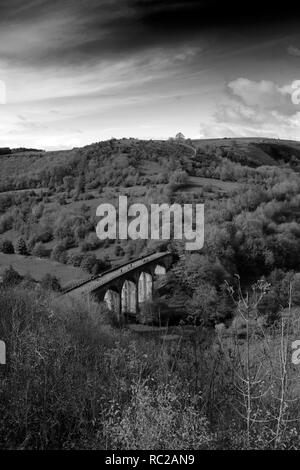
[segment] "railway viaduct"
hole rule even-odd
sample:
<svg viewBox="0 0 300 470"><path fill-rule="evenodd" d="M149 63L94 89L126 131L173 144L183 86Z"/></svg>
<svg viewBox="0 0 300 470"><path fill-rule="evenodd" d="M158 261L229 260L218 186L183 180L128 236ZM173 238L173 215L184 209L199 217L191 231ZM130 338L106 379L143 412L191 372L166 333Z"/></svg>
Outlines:
<svg viewBox="0 0 300 470"><path fill-rule="evenodd" d="M120 319L125 314L135 316L139 313L141 305L145 302L152 299L154 281L161 276L164 276L173 263L173 255L169 252L159 252L150 254L129 262L105 272L95 278L93 278L65 292L64 295L75 297L78 296L91 296L101 302L105 301L109 309L115 311Z"/></svg>

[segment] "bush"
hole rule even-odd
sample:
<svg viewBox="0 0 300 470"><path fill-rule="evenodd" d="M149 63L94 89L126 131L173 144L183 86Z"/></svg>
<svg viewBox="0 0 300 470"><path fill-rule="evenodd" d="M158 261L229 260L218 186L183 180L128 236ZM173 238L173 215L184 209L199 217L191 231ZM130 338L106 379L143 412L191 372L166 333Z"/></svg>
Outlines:
<svg viewBox="0 0 300 470"><path fill-rule="evenodd" d="M2 281L5 286L14 286L18 284L22 281L22 277L11 265L3 271L2 277Z"/></svg>
<svg viewBox="0 0 300 470"><path fill-rule="evenodd" d="M91 254L88 254L83 256L80 267L84 270L90 273L91 273L93 268L97 261L97 259L95 255Z"/></svg>
<svg viewBox="0 0 300 470"><path fill-rule="evenodd" d="M51 259L52 259L59 262L62 258L63 255L66 254L66 250L65 245L64 243L57 243L53 248L51 252Z"/></svg>
<svg viewBox="0 0 300 470"><path fill-rule="evenodd" d="M202 283L197 289L194 293L192 298L188 305L189 318L192 323L198 324L202 324L207 325L214 321L214 316L216 312L219 299L215 288L211 285L207 283Z"/></svg>
<svg viewBox="0 0 300 470"><path fill-rule="evenodd" d="M4 233L11 229L12 229L14 220L13 216L9 213L7 214L3 214L0 218L0 233Z"/></svg>
<svg viewBox="0 0 300 470"><path fill-rule="evenodd" d="M59 198L59 204L62 205L66 205L67 203L66 199L64 195L61 195Z"/></svg>
<svg viewBox="0 0 300 470"><path fill-rule="evenodd" d="M170 179L170 184L173 185L177 185L186 184L188 180L188 176L186 172L177 170L172 175Z"/></svg>
<svg viewBox="0 0 300 470"><path fill-rule="evenodd" d="M56 276L54 276L50 274L46 274L42 279L40 283L42 288L46 289L47 290L51 290L56 292L60 292L61 290L61 286L59 281Z"/></svg>
<svg viewBox="0 0 300 470"><path fill-rule="evenodd" d="M212 441L212 436L209 431L207 419L197 410L197 404L186 394L178 392L174 386L160 386L154 389L144 384L133 384L130 401L120 415L117 411L115 403L111 406L109 417L104 423L104 433L107 437L110 449L127 450L149 450L166 449L170 450L191 449L208 449Z"/></svg>
<svg viewBox="0 0 300 470"><path fill-rule="evenodd" d="M90 246L90 250L95 250L99 248L103 244L103 240L102 242L95 233L91 233L88 235L87 242Z"/></svg>
<svg viewBox="0 0 300 470"><path fill-rule="evenodd" d="M0 244L0 251L3 253L8 254L12 254L14 253L14 249L13 245L11 241L6 239L3 239Z"/></svg>
<svg viewBox="0 0 300 470"><path fill-rule="evenodd" d="M96 260L91 269L91 273L94 275L98 275L98 274L107 270L110 269L111 265L110 262L106 261L107 260L96 259Z"/></svg>
<svg viewBox="0 0 300 470"><path fill-rule="evenodd" d="M80 267L81 263L83 259L84 255L80 253L70 253L68 257L68 264L73 265L75 267Z"/></svg>
<svg viewBox="0 0 300 470"><path fill-rule="evenodd" d="M10 367L5 380L1 381L0 396L0 449L16 448L23 449L63 449L81 447L103 447L102 439L96 436L101 425L94 427L92 413L88 404L89 373L93 374L93 390L100 399L95 410L97 414L101 412L102 385L105 374L101 377L101 369L104 364L105 353L112 342L111 334L105 331L105 326L100 329L101 321L101 311L98 304L98 312L87 310L82 303L77 306L50 303L51 297L45 297L46 303L33 291L25 290L19 289L0 290L0 308L1 314L0 337L6 341L7 350L12 352L9 358ZM85 418L81 424L81 417Z"/></svg>
<svg viewBox="0 0 300 470"><path fill-rule="evenodd" d="M80 246L81 251L83 252L87 252L91 250L91 246L90 245L87 241L83 241L81 245Z"/></svg>
<svg viewBox="0 0 300 470"><path fill-rule="evenodd" d="M26 242L23 237L20 237L16 240L15 245L15 252L21 255L25 256L28 254L28 250L27 247Z"/></svg>
<svg viewBox="0 0 300 470"><path fill-rule="evenodd" d="M36 244L32 250L32 254L37 257L41 257L39 258L46 257L48 253L48 252L44 245L40 242Z"/></svg>
<svg viewBox="0 0 300 470"><path fill-rule="evenodd" d="M119 257L123 257L125 254L124 250L118 243L115 247L114 252L115 256Z"/></svg>

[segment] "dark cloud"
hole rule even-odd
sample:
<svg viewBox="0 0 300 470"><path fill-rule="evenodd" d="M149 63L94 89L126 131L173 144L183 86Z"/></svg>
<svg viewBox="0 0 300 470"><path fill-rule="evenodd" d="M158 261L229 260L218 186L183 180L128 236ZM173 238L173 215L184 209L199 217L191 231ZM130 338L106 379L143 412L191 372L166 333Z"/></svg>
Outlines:
<svg viewBox="0 0 300 470"><path fill-rule="evenodd" d="M254 0L247 2L239 0L224 1L208 0L87 0L28 0L0 0L0 26L15 28L17 32L23 28L25 32L20 41L20 53L18 53L18 43L12 51L8 46L6 58L22 61L35 62L53 62L80 63L86 61L104 59L114 54L124 54L158 46L166 47L197 40L209 31L244 31L249 27L249 34L257 34L257 28L276 30L283 31L285 23L289 28L299 17L299 6L293 1L288 3L286 8L267 1ZM47 17L53 20L53 34L40 31L31 33L36 41L37 33L39 40L32 46L30 42L31 29L28 31L28 51L24 50L24 35L26 36L26 26L33 25L32 29L37 28L40 22L47 22ZM59 41L53 18L58 22L65 21L64 31L59 31Z"/></svg>
<svg viewBox="0 0 300 470"><path fill-rule="evenodd" d="M132 0L132 4L138 13L144 24L151 28L167 29L169 31L185 30L201 28L227 27L231 26L239 29L245 26L255 25L261 23L268 25L284 21L285 20L292 21L296 19L300 12L300 4L294 0L289 1L285 8L282 3L265 0L252 0L248 1L236 0L232 0L228 1L224 0L188 0L184 1L168 0Z"/></svg>

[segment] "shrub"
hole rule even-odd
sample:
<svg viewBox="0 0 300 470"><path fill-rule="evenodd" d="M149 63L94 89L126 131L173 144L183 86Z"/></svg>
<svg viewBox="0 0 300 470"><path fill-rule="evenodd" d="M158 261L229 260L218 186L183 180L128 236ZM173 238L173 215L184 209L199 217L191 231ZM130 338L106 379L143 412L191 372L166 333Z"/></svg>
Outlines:
<svg viewBox="0 0 300 470"><path fill-rule="evenodd" d="M53 248L51 252L51 258L56 261L59 261L60 263L60 258L61 260L63 254L66 254L66 250L65 245L64 243L57 243Z"/></svg>
<svg viewBox="0 0 300 470"><path fill-rule="evenodd" d="M66 199L64 195L61 195L59 198L59 204L62 205L66 205L67 203Z"/></svg>
<svg viewBox="0 0 300 470"><path fill-rule="evenodd" d="M80 246L81 251L83 252L87 252L91 250L91 246L90 245L87 241L83 241L81 245Z"/></svg>
<svg viewBox="0 0 300 470"><path fill-rule="evenodd" d="M32 254L37 257L46 257L48 253L47 248L46 250L45 246L40 242L36 244L32 250Z"/></svg>
<svg viewBox="0 0 300 470"><path fill-rule="evenodd" d="M53 233L52 229L48 228L44 228L43 230L42 228L36 236L36 242L39 242L46 243L52 240L53 238Z"/></svg>
<svg viewBox="0 0 300 470"><path fill-rule="evenodd" d="M212 436L209 431L207 419L198 411L196 402L191 400L188 394L180 393L175 386L162 385L154 389L144 384L133 384L131 394L131 400L122 412L118 414L115 403L111 406L109 417L104 423L104 433L107 437L110 449L129 450L147 450L166 449L170 450L191 449L208 449L212 441Z"/></svg>
<svg viewBox="0 0 300 470"><path fill-rule="evenodd" d="M170 182L171 185L177 185L186 184L188 180L188 176L186 172L177 170L177 171L174 172L171 177Z"/></svg>
<svg viewBox="0 0 300 470"><path fill-rule="evenodd" d="M88 254L83 256L80 267L84 270L90 273L91 273L93 268L97 261L97 259L95 255L91 254Z"/></svg>
<svg viewBox="0 0 300 470"><path fill-rule="evenodd" d="M105 260L97 259L96 260L92 267L90 272L94 275L98 275L98 274L107 270L111 267L111 263Z"/></svg>
<svg viewBox="0 0 300 470"><path fill-rule="evenodd" d="M40 283L43 288L47 290L52 290L58 292L62 291L61 290L61 286L59 281L57 277L50 274L46 274L42 279Z"/></svg>
<svg viewBox="0 0 300 470"><path fill-rule="evenodd" d="M13 225L14 218L13 217L10 213L6 214L3 214L0 218L0 233L4 233L9 230L12 229Z"/></svg>
<svg viewBox="0 0 300 470"><path fill-rule="evenodd" d="M94 427L91 409L87 407L89 382L88 375L92 372L93 389L100 400L97 405L96 413L101 413L101 390L105 374L101 377L101 372L104 356L113 340L110 333L105 330L105 326L100 329L102 319L99 304L97 313L85 307L83 303L76 305L52 303L51 296L43 298L48 302L43 301L37 293L19 288L17 289L0 290L0 309L1 313L0 334L5 340L8 351L12 352L9 358L10 367L6 379L1 381L0 396L0 413L1 417L0 434L1 449L13 448L34 449L65 449L75 447L102 447L102 438L98 444L96 435L101 426ZM84 415L84 424L78 424ZM93 429L94 436L89 432Z"/></svg>
<svg viewBox="0 0 300 470"><path fill-rule="evenodd" d="M80 267L81 263L83 259L84 255L80 253L70 253L68 257L68 264L73 265L75 267Z"/></svg>
<svg viewBox="0 0 300 470"><path fill-rule="evenodd" d="M95 233L91 233L88 235L87 242L90 248L90 250L95 250L101 247L102 243L103 243L98 237Z"/></svg>
<svg viewBox="0 0 300 470"><path fill-rule="evenodd" d="M0 251L6 254L12 254L14 253L14 249L13 245L11 241L6 239L3 239L0 244Z"/></svg>
<svg viewBox="0 0 300 470"><path fill-rule="evenodd" d="M201 283L198 287L194 293L192 298L188 305L189 319L194 323L198 324L198 323L206 325L214 321L214 316L216 312L219 299L215 288L211 285L207 283Z"/></svg>
<svg viewBox="0 0 300 470"><path fill-rule="evenodd" d="M115 247L114 252L115 256L119 257L123 257L125 254L124 250L118 243Z"/></svg>
<svg viewBox="0 0 300 470"><path fill-rule="evenodd" d="M18 284L22 281L22 277L11 265L3 271L2 277L2 281L5 286L14 286Z"/></svg>
<svg viewBox="0 0 300 470"><path fill-rule="evenodd" d="M15 245L15 252L21 255L27 256L26 255L28 254L28 250L27 247L26 242L23 237L20 237L16 240Z"/></svg>
<svg viewBox="0 0 300 470"><path fill-rule="evenodd" d="M35 280L29 272L27 272L22 279L22 284L21 284L23 288L30 289L34 288L36 284L36 282Z"/></svg>

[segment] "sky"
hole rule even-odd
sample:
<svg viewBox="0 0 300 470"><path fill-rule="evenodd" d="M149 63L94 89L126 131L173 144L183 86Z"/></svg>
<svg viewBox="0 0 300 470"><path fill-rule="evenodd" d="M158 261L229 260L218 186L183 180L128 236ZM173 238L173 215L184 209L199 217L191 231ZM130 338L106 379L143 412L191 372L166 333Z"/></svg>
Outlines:
<svg viewBox="0 0 300 470"><path fill-rule="evenodd" d="M54 149L67 149L111 138L132 137L147 139L167 139L180 131L189 138L256 137L271 137L300 140L300 104L291 98L300 86L300 4L288 1L285 6L265 1L163 0L0 0L0 146Z"/></svg>

